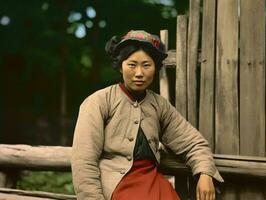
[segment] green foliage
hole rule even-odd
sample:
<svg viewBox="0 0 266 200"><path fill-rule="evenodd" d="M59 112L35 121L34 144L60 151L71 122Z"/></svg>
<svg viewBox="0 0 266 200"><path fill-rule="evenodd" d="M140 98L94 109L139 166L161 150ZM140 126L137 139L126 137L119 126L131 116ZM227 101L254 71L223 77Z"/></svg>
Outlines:
<svg viewBox="0 0 266 200"><path fill-rule="evenodd" d="M69 172L54 172L50 171L46 172L36 172L24 171L23 174L17 184L17 188L19 189L35 191L45 191L55 193L70 194L74 194L74 189L73 189L71 173Z"/></svg>
<svg viewBox="0 0 266 200"><path fill-rule="evenodd" d="M104 0L90 1L71 0L67 1L41 0L31 0L23 1L10 0L6 1L0 1L0 71L3 90L0 106L6 110L1 113L6 113L4 125L4 134L0 138L0 143L22 143L38 145L60 145L60 139L63 134L63 130L67 130L70 142L72 136L79 105L88 95L99 89L119 81L119 74L112 69L112 65L104 50L106 42L114 35L123 35L131 29L143 29L149 32L158 34L161 29L169 29L169 48L175 48L176 24L176 15L187 13L189 1L167 0L114 0L108 1ZM69 127L62 128L62 110L66 111ZM5 24L1 21L2 17L9 18L9 23ZM94 10L95 16L88 14L88 9ZM82 36L76 34L80 29L84 30ZM64 104L62 99L67 100Z"/></svg>

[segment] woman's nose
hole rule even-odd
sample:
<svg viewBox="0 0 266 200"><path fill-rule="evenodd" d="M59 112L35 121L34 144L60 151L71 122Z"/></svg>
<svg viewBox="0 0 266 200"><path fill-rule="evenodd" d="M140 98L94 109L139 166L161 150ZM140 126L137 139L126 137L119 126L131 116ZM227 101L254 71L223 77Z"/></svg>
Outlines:
<svg viewBox="0 0 266 200"><path fill-rule="evenodd" d="M143 75L142 69L139 65L137 68L136 66L135 72L135 76L138 77L142 77Z"/></svg>

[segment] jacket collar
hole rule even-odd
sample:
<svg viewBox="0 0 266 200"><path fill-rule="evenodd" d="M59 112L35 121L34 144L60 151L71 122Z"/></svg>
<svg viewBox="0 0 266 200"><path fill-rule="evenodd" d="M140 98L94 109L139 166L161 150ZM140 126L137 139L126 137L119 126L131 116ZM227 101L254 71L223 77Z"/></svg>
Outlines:
<svg viewBox="0 0 266 200"><path fill-rule="evenodd" d="M124 85L124 84L120 82L119 85L120 88L125 95L133 102L139 102L139 103L143 101L147 95L146 92L147 94L146 90L144 93L140 94L135 94L129 91L128 90Z"/></svg>
<svg viewBox="0 0 266 200"><path fill-rule="evenodd" d="M150 92L147 88L145 92L145 94L141 97L143 98L139 98L139 100L134 97L125 87L123 84L123 83L120 82L118 85L120 89L121 92L122 90L122 92L127 98L128 99L130 100L131 104L135 104L136 103L141 104L148 99L150 95Z"/></svg>

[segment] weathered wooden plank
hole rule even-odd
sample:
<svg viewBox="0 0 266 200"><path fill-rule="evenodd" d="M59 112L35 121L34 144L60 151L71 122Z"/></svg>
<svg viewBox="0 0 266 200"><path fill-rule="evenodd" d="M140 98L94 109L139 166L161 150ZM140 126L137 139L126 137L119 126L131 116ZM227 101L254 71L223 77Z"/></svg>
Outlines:
<svg viewBox="0 0 266 200"><path fill-rule="evenodd" d="M176 91L175 89L176 95L175 100L175 105L178 111L186 118L187 118L187 67L186 58L187 50L186 52L187 47L186 43L187 39L187 18L185 15L181 15L177 17L177 21L176 42Z"/></svg>
<svg viewBox="0 0 266 200"><path fill-rule="evenodd" d="M169 89L169 83L166 71L166 69L163 65L163 68L162 66L159 73L160 79L160 95L164 97L169 100L170 100ZM161 29L160 34L161 39L165 46L166 52L168 49L168 31L166 30L162 30Z"/></svg>
<svg viewBox="0 0 266 200"><path fill-rule="evenodd" d="M240 11L240 155L265 156L265 0L241 0ZM260 185L248 183L243 185L240 189L240 200L247 200L251 199L255 200L264 200L264 192L265 186L260 188Z"/></svg>
<svg viewBox="0 0 266 200"><path fill-rule="evenodd" d="M216 45L216 77L215 88L215 153L232 154L239 154L239 128L238 105L238 1L234 0L225 0L221 1L217 0L217 22ZM225 189L220 198L223 200L235 200L237 196L237 186L225 183Z"/></svg>
<svg viewBox="0 0 266 200"><path fill-rule="evenodd" d="M214 154L213 156L215 159L228 160L242 161L253 162L263 163L266 162L266 157L254 156L248 156L236 155L220 154ZM247 166L249 166L248 164Z"/></svg>
<svg viewBox="0 0 266 200"><path fill-rule="evenodd" d="M166 68L176 68L176 50L174 49L172 49L167 52L168 56L163 62L164 63Z"/></svg>
<svg viewBox="0 0 266 200"><path fill-rule="evenodd" d="M164 97L170 101L170 97L169 84L168 75L167 75L165 63L163 63L163 67L161 68L159 73L160 79L160 95ZM161 30L160 33L160 37L165 46L165 50L168 51L168 30ZM171 176L170 176L166 178L174 184L175 181L175 178Z"/></svg>
<svg viewBox="0 0 266 200"><path fill-rule="evenodd" d="M162 62L164 63L166 68L174 68L175 70L176 66L176 49L172 49L168 50L168 57ZM198 52L198 62L197 60L198 66L202 61L201 56L201 52Z"/></svg>
<svg viewBox="0 0 266 200"><path fill-rule="evenodd" d="M181 16L177 16L176 43L176 66L175 99L175 105L178 111L186 118L187 118L187 30L187 16L183 15L179 15ZM175 176L175 188L181 199L188 199L187 180L187 174L183 174L182 176L178 175L179 176Z"/></svg>
<svg viewBox="0 0 266 200"><path fill-rule="evenodd" d="M71 147L46 146L34 147L26 145L0 145L0 167L4 169L5 168L23 169L38 170L59 170L61 169L70 171L70 165ZM266 158L264 157L244 156L230 155L214 154L214 159L217 166L221 171L222 173L226 173L238 175L265 177L266 179ZM161 152L161 158L162 156L161 165L163 168L167 168L171 171L172 170L179 174L182 171L188 171L187 167L178 159L168 154Z"/></svg>
<svg viewBox="0 0 266 200"><path fill-rule="evenodd" d="M70 165L71 147L47 146L43 146L35 147L27 145L5 145L1 144L0 147L0 167L3 168L7 167L8 168L12 167L17 168L21 167L25 169L46 170L70 170Z"/></svg>
<svg viewBox="0 0 266 200"><path fill-rule="evenodd" d="M216 77L215 112L215 128L216 140L215 153L232 154L239 154L239 128L238 105L238 34L238 1L234 0L224 0L222 1L217 1L218 5L217 16L217 30L216 53L217 51L216 60Z"/></svg>
<svg viewBox="0 0 266 200"><path fill-rule="evenodd" d="M215 154L214 156L214 160L217 167L222 174L227 174L231 176L238 177L254 177L266 180L266 158L262 157L247 157L243 156L225 155L221 155ZM171 155L162 153L161 156L161 169L162 169L164 173L169 174L167 173L174 174L186 173L189 171L188 170L184 164L179 160L175 158Z"/></svg>
<svg viewBox="0 0 266 200"><path fill-rule="evenodd" d="M265 0L241 0L240 35L240 151L241 155L265 156Z"/></svg>
<svg viewBox="0 0 266 200"><path fill-rule="evenodd" d="M76 200L76 196L74 195L69 195L53 193L48 192L36 191L29 191L14 189L0 188L0 199L3 200L44 200Z"/></svg>
<svg viewBox="0 0 266 200"><path fill-rule="evenodd" d="M198 113L197 106L198 108L197 93L197 65L198 45L199 37L200 5L200 0L190 0L189 17L188 32L187 53L187 74L188 78L187 82L188 110L188 120L194 127L198 127Z"/></svg>
<svg viewBox="0 0 266 200"><path fill-rule="evenodd" d="M27 196L21 195L9 194L1 193L0 191L0 200L55 200L57 199L47 198L37 197Z"/></svg>
<svg viewBox="0 0 266 200"><path fill-rule="evenodd" d="M202 35L201 68L200 93L199 121L199 130L209 142L210 148L214 151L214 108L214 92L215 58L215 30L216 23L215 25L216 13L216 1L212 0L203 0L203 20Z"/></svg>

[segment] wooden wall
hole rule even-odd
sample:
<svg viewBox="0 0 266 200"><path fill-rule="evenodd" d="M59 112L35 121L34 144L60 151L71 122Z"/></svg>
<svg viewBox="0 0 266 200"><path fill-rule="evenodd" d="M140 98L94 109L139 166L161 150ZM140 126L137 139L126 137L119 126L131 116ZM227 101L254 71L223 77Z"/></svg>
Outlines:
<svg viewBox="0 0 266 200"><path fill-rule="evenodd" d="M190 7L189 16L177 16L176 49L175 53L176 75L176 84L175 88L176 96L175 106L193 125L197 127L208 140L214 153L223 154L265 157L266 151L265 143L266 139L265 132L265 0L201 0L190 0ZM233 180L227 175L220 199L230 200L236 199L243 200L247 199L258 200L266 200L266 186L254 179ZM173 67L173 59L170 55L165 66ZM203 7L200 11L201 2Z"/></svg>

